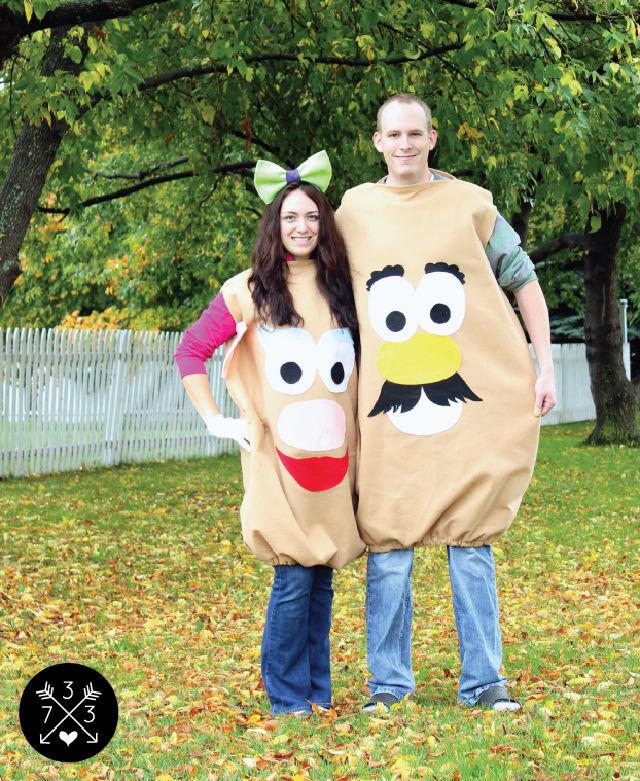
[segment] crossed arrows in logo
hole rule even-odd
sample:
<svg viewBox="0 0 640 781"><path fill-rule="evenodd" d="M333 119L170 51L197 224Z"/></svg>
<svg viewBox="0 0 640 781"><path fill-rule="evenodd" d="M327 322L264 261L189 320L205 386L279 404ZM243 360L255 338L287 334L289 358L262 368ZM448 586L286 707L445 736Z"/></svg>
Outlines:
<svg viewBox="0 0 640 781"><path fill-rule="evenodd" d="M62 725L67 718L71 718L88 737L87 743L98 743L98 731L95 735L91 735L79 721L72 715L75 710L83 704L85 700L96 701L102 692L93 689L92 683L84 687L83 693L83 697L69 712L53 695L54 689L50 684L45 683L44 688L36 691L37 695L43 700L50 700L60 707L65 714L55 727L43 737L40 733L40 744L49 744L48 738Z"/></svg>

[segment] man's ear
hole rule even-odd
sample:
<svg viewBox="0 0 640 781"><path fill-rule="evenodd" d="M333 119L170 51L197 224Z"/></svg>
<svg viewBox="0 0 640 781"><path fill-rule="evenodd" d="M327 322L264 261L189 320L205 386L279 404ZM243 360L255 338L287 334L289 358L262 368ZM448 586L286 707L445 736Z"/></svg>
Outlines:
<svg viewBox="0 0 640 781"><path fill-rule="evenodd" d="M373 142L375 147L378 152L382 152L382 139L381 134L377 131L375 131L372 137Z"/></svg>
<svg viewBox="0 0 640 781"><path fill-rule="evenodd" d="M437 138L437 132L432 128L429 135L429 149L432 150L436 146Z"/></svg>

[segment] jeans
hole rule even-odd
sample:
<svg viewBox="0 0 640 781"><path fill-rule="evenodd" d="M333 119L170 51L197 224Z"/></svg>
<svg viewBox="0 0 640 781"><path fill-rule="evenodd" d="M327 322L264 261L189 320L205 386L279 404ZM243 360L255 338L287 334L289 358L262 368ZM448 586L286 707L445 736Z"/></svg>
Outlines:
<svg viewBox="0 0 640 781"><path fill-rule="evenodd" d="M459 700L465 705L473 705L484 690L496 684L506 684L506 679L498 673L502 660L502 650L493 553L490 545L475 548L448 546L448 557L454 612L458 634L461 669L458 691ZM405 549L379 553L369 553L367 567L366 615L368 664L371 674L369 685L371 694L390 692L401 699L416 688L411 663L412 596L411 583L413 564L413 549Z"/></svg>
<svg viewBox="0 0 640 781"><path fill-rule="evenodd" d="M308 567L296 565L275 565L273 586L267 612L261 648L261 669L264 686L274 714L297 710L311 710L310 702L325 707L331 706L330 651L329 638L333 592L332 587L332 568L320 565Z"/></svg>

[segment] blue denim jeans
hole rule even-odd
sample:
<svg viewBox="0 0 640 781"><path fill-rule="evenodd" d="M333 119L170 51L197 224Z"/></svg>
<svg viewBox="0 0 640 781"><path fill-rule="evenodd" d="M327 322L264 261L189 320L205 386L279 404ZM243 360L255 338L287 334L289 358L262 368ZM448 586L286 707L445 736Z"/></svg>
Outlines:
<svg viewBox="0 0 640 781"><path fill-rule="evenodd" d="M296 565L274 566L274 580L266 617L261 650L261 669L264 686L274 714L297 710L311 710L310 702L326 707L331 705L330 648L329 639L333 593L332 586L333 569L323 566L307 567Z"/></svg>
<svg viewBox="0 0 640 781"><path fill-rule="evenodd" d="M458 696L463 704L474 705L482 691L493 685L507 683L499 671L502 660L502 650L493 552L490 545L475 548L448 546L448 558L454 610L461 662ZM371 694L389 692L401 698L416 689L411 663L412 591L413 549L379 553L369 553L367 566L366 618L368 664L371 675L369 682Z"/></svg>

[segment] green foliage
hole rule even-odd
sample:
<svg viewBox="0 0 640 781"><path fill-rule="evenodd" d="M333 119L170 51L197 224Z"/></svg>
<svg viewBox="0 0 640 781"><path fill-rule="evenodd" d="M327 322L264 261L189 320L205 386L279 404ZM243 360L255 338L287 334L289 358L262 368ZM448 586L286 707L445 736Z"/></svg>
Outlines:
<svg viewBox="0 0 640 781"><path fill-rule="evenodd" d="M27 21L31 21L32 19L41 20L48 11L60 6L60 0L3 0L3 5L10 10L20 14L24 14Z"/></svg>
<svg viewBox="0 0 640 781"><path fill-rule="evenodd" d="M290 167L324 147L334 161L334 180L328 193L336 207L345 188L380 176L384 170L370 140L379 103L394 90L416 91L431 103L440 137L434 167L456 171L492 190L501 211L509 217L524 196L534 200L532 233L542 242L561 230L582 230L594 206L623 201L632 224L638 211L640 73L638 31L631 0L590 3L594 21L559 20L555 3L509 0L494 7L481 0L475 8L454 4L383 0L374 7L335 2L203 2L180 1L139 10L134 16L91 27L80 77L38 75L49 33L36 33L22 41L19 56L5 65L0 96L0 134L9 139L22 123L65 119L70 126L40 203L73 210L48 246L49 264L59 270L53 285L45 270L37 233L48 224L39 216L25 248L26 272L0 316L3 325L25 318L49 326L74 311L117 309L123 322L154 322L157 327L184 326L227 275L247 266L261 203L252 191L247 173L215 174L221 166L267 157ZM191 170L194 177L153 187L120 200L81 209L82 200L135 183L98 175L146 170L182 157L188 162L157 173ZM559 299L579 300L580 279L572 272L565 280L549 273L547 290ZM180 69L209 68L210 73L172 80L152 88L145 80ZM110 286L109 258L128 256L129 274ZM78 62L83 28L70 29L65 52ZM7 169L11 144L0 150L0 175ZM61 272L70 264L81 270L69 276ZM55 283L68 282L65 298ZM111 224L108 238L101 228Z"/></svg>

